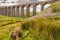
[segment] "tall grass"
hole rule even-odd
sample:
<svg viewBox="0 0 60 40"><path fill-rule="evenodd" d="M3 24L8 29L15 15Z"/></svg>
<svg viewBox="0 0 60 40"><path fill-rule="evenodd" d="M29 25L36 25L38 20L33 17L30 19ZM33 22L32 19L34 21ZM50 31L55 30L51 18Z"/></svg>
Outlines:
<svg viewBox="0 0 60 40"><path fill-rule="evenodd" d="M52 12L55 13L60 13L60 1L55 2L53 5L52 3L51 9L52 7Z"/></svg>
<svg viewBox="0 0 60 40"><path fill-rule="evenodd" d="M0 28L0 40L10 40L11 36L10 38L11 33L14 29L15 28L17 27L15 26L11 26L9 27L10 26L6 27Z"/></svg>
<svg viewBox="0 0 60 40"><path fill-rule="evenodd" d="M25 38L21 37L20 36L21 40L60 40L60 17L51 17L47 18L40 18L28 21L27 19L26 22L22 24L22 28L23 26L22 31L24 30L27 31L28 29L29 33L24 37Z"/></svg>

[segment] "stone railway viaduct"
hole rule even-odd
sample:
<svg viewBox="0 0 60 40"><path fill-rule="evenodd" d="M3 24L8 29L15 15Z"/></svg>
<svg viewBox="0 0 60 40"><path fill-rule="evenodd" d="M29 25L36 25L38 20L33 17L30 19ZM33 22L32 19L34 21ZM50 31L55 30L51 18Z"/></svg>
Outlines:
<svg viewBox="0 0 60 40"><path fill-rule="evenodd" d="M36 15L36 7L37 5L41 5L41 11L44 10L44 6L47 4L52 4L54 2L52 1L45 1L41 2L20 2L19 4L10 6L0 6L0 15L3 15L12 17L16 17L20 16L23 17L24 15L24 7L26 7L26 16L29 17L30 17L30 7L32 4L33 8L33 15ZM21 8L21 12L20 14L20 9L18 8Z"/></svg>

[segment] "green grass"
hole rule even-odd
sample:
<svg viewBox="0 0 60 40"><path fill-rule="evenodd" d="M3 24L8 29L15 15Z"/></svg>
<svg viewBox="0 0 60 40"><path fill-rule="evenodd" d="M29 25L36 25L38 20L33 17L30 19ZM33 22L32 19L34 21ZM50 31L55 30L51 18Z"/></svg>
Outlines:
<svg viewBox="0 0 60 40"><path fill-rule="evenodd" d="M11 25L7 27L6 26L4 27L2 26L6 25L18 22L20 22L25 18L17 17L12 17L4 16L0 15L0 40L9 40L10 38L10 34L14 29L15 28L17 27L13 25L14 26Z"/></svg>
<svg viewBox="0 0 60 40"><path fill-rule="evenodd" d="M55 16L53 17L40 18L37 18L33 20L26 20L25 23L22 24L22 30L20 31L21 33L20 40L60 40L60 16ZM15 25L11 26L12 25L5 27L1 27L0 30L0 40L10 40L10 35L13 30L15 30L13 29L17 27ZM24 32L28 31L27 30L29 31L27 35L24 37L22 37ZM20 27L21 27L21 26L20 25Z"/></svg>
<svg viewBox="0 0 60 40"><path fill-rule="evenodd" d="M19 22L20 22L25 18L19 17L12 17L4 16L0 15L0 40L9 40L10 38L11 32L17 27L17 23L16 25L9 25L11 24ZM7 27L7 25L8 25L8 26Z"/></svg>
<svg viewBox="0 0 60 40"><path fill-rule="evenodd" d="M55 13L60 13L60 1L55 2L53 5L52 3L51 9L52 7L52 12Z"/></svg>
<svg viewBox="0 0 60 40"><path fill-rule="evenodd" d="M25 18L17 17L13 17L1 16L0 14L0 26L2 26L8 24L19 22L20 22Z"/></svg>
<svg viewBox="0 0 60 40"><path fill-rule="evenodd" d="M10 26L6 27L0 28L0 40L9 40L10 38L11 33L14 29L15 28L17 27L15 26L11 26L9 27Z"/></svg>
<svg viewBox="0 0 60 40"><path fill-rule="evenodd" d="M27 31L28 29L29 33L24 37L21 37L21 40L60 40L60 16L56 16L54 17L41 18L37 18L33 20L28 21L27 19L26 22L23 24L22 25L23 29L22 27L22 31L24 31L24 30ZM24 32L21 32L21 34L22 33Z"/></svg>

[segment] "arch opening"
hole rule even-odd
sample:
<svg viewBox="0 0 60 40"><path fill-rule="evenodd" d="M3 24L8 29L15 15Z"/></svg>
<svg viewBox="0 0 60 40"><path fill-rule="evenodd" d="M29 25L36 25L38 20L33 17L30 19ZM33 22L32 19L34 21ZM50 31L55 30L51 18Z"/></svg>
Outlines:
<svg viewBox="0 0 60 40"><path fill-rule="evenodd" d="M36 12L38 15L41 11L41 5L37 5L36 8Z"/></svg>
<svg viewBox="0 0 60 40"><path fill-rule="evenodd" d="M30 8L30 16L34 15L33 14L33 5L31 5Z"/></svg>
<svg viewBox="0 0 60 40"><path fill-rule="evenodd" d="M52 5L50 4L46 4L45 6L44 4L44 9L48 8L48 7Z"/></svg>
<svg viewBox="0 0 60 40"><path fill-rule="evenodd" d="M26 16L26 5L24 8L24 16Z"/></svg>

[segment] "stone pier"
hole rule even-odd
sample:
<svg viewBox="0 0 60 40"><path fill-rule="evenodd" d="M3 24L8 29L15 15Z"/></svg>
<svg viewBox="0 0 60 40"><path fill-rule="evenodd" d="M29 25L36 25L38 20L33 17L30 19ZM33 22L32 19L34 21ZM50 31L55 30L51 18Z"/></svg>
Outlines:
<svg viewBox="0 0 60 40"><path fill-rule="evenodd" d="M36 15L36 5L33 5L33 15Z"/></svg>
<svg viewBox="0 0 60 40"><path fill-rule="evenodd" d="M17 15L15 15L16 17L20 16L19 11L19 7L17 5L16 10L15 14Z"/></svg>
<svg viewBox="0 0 60 40"><path fill-rule="evenodd" d="M30 6L28 6L30 5L26 6L26 16L29 17L30 17Z"/></svg>
<svg viewBox="0 0 60 40"><path fill-rule="evenodd" d="M21 15L19 16L24 17L24 6L21 6Z"/></svg>

